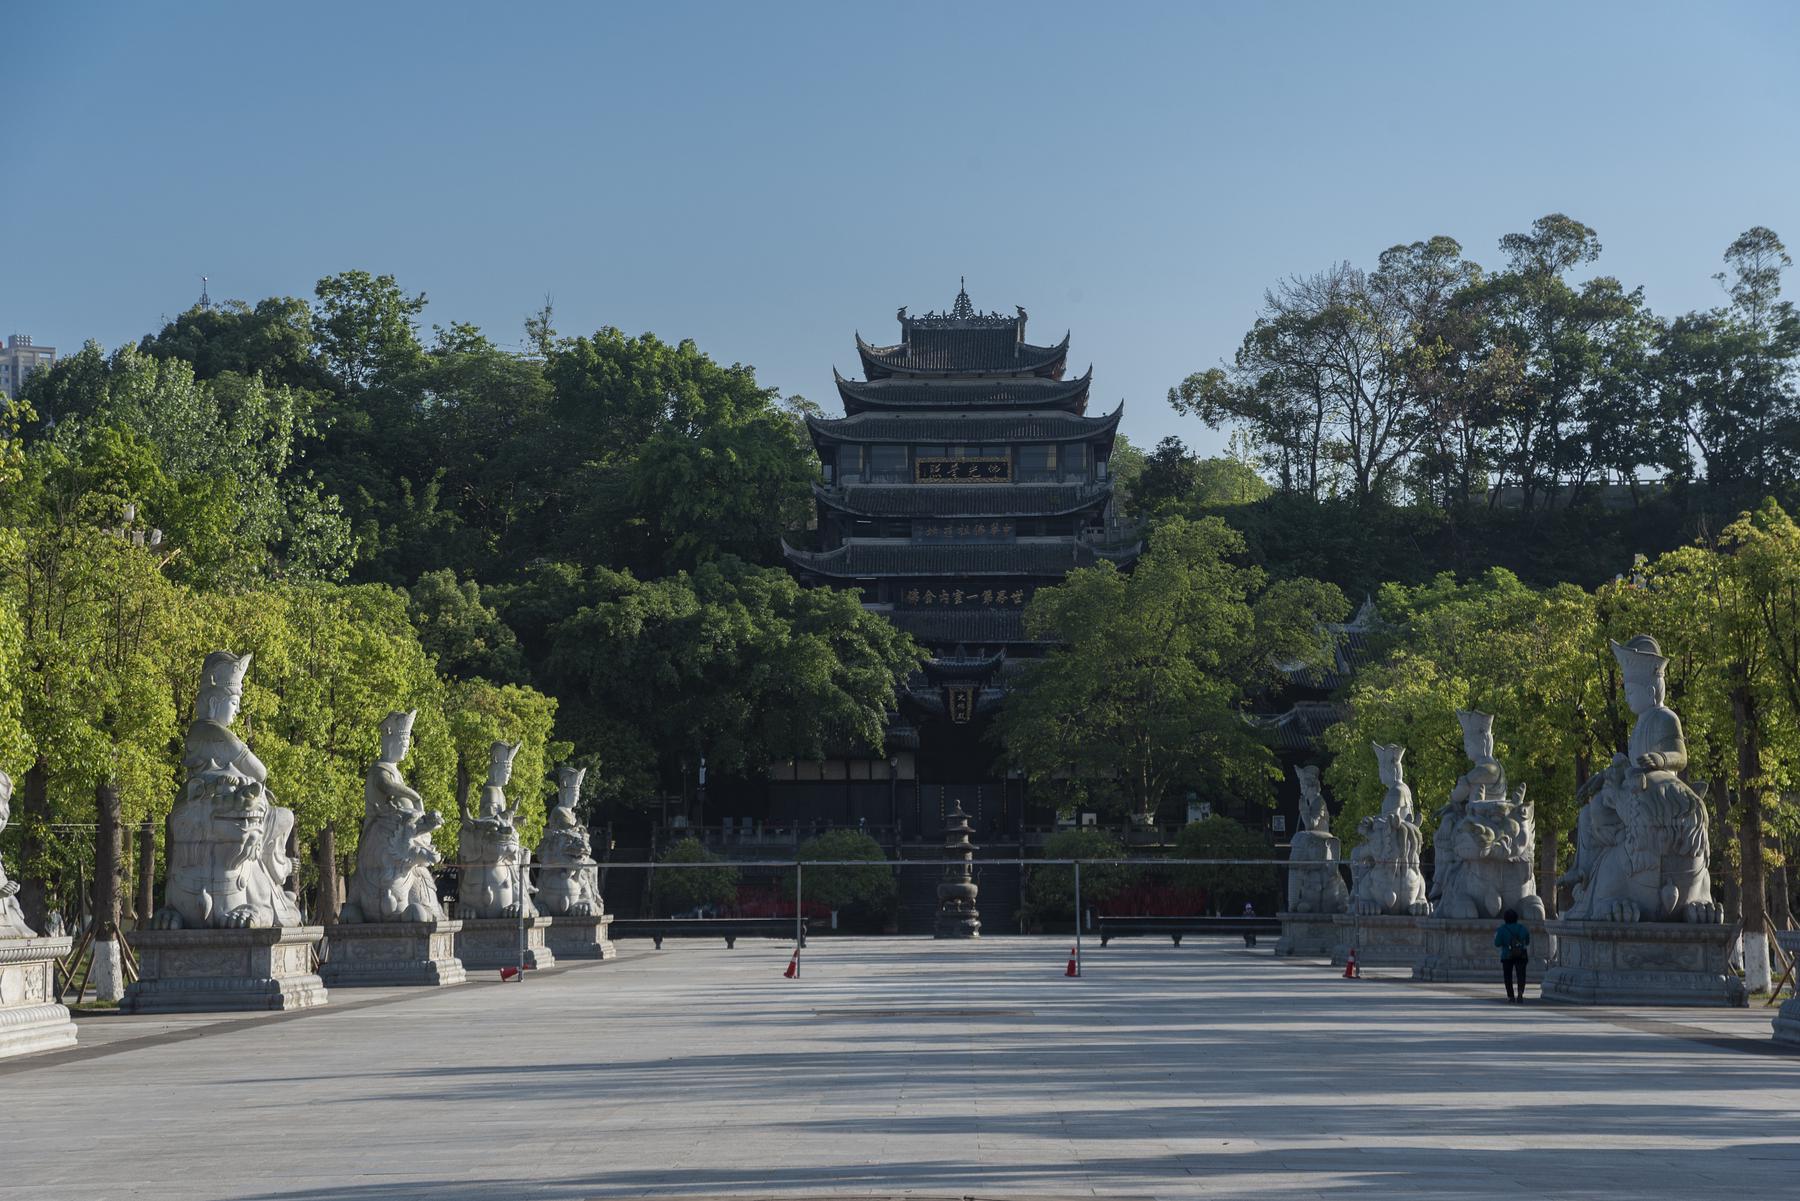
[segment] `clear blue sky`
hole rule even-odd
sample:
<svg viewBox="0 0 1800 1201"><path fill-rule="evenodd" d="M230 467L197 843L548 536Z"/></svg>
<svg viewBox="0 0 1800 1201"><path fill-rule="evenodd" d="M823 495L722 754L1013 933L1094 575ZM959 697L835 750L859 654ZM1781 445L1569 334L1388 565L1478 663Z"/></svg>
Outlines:
<svg viewBox="0 0 1800 1201"><path fill-rule="evenodd" d="M9 123L0 326L64 348L134 339L193 302L205 272L215 299L304 295L320 275L355 267L393 274L430 297L429 321L471 320L513 345L523 317L551 293L564 334L610 325L693 339L718 359L753 363L764 382L829 403L831 367L854 371L853 332L889 341L896 307L946 308L963 273L978 307L1031 310L1033 335L1073 334L1073 365L1096 364L1096 401L1127 400L1126 432L1141 445L1173 432L1207 448L1220 440L1165 406L1168 386L1231 355L1271 281L1345 259L1367 264L1387 245L1446 232L1490 265L1500 236L1560 210L1597 228L1606 249L1599 268L1645 288L1661 313L1715 304L1721 251L1745 227L1771 225L1800 253L1800 5L1788 3L743 4L327 4L17 4L6 19L0 101Z"/></svg>

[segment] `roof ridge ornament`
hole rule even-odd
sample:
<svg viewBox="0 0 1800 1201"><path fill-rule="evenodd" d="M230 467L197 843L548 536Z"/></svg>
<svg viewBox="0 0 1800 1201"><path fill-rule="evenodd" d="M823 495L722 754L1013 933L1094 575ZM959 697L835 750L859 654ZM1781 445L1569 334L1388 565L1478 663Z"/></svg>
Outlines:
<svg viewBox="0 0 1800 1201"><path fill-rule="evenodd" d="M976 314L966 290L966 276L959 276L959 291L953 304L952 316L958 319L968 319Z"/></svg>

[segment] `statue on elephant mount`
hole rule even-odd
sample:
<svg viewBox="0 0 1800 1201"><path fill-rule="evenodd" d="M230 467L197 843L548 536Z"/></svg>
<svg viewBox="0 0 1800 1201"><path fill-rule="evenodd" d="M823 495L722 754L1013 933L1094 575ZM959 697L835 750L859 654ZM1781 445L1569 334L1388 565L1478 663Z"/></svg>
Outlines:
<svg viewBox="0 0 1800 1201"><path fill-rule="evenodd" d="M294 870L286 845L295 820L292 811L276 805L266 786L267 769L230 727L240 711L243 681L252 657L217 650L204 659L193 721L185 738L183 764L187 774L183 791L170 816L170 840L164 904L151 919L156 929L275 927L298 925L303 921L296 899L283 888Z"/></svg>
<svg viewBox="0 0 1800 1201"><path fill-rule="evenodd" d="M460 847L459 918L512 918L536 915L530 896L532 889L525 870L526 858L516 826L518 805L508 806L504 790L510 779L514 759L521 745L496 741L491 745L488 775L478 798L476 812L471 816L466 797L458 798L461 816Z"/></svg>
<svg viewBox="0 0 1800 1201"><path fill-rule="evenodd" d="M557 800L547 817L545 834L538 853L540 864L536 902L542 912L551 916L590 917L605 913L598 883L598 865L592 856L590 833L575 813L586 769L564 766L559 771Z"/></svg>
<svg viewBox="0 0 1800 1201"><path fill-rule="evenodd" d="M35 938L39 936L27 924L21 907L16 898L20 886L6 876L3 862L0 862L0 938ZM13 791L13 781L4 771L0 771L0 831L4 831L10 820L10 803Z"/></svg>
<svg viewBox="0 0 1800 1201"><path fill-rule="evenodd" d="M446 920L431 870L442 858L432 844L432 832L442 824L441 815L426 808L422 796L407 785L398 767L410 750L412 729L417 711L392 711L380 724L381 752L365 780L365 809L357 855L357 863L340 916L341 922L434 922Z"/></svg>
<svg viewBox="0 0 1800 1201"><path fill-rule="evenodd" d="M1363 916L1427 915L1432 911L1419 865L1424 836L1414 814L1411 790L1403 779L1403 746L1374 744L1381 780L1386 788L1380 812L1358 823L1360 842L1350 855L1352 871L1351 912Z"/></svg>
<svg viewBox="0 0 1800 1201"><path fill-rule="evenodd" d="M1626 701L1635 719L1626 751L1581 785L1576 798L1585 802L1578 819L1576 861L1558 882L1572 887L1573 902L1562 915L1565 920L1626 922L1661 921L1715 924L1723 920L1722 908L1712 898L1708 861L1710 850L1705 801L1679 777L1689 762L1679 718L1666 704L1666 660L1654 638L1639 634L1625 643L1610 643L1621 670Z"/></svg>
<svg viewBox="0 0 1800 1201"><path fill-rule="evenodd" d="M1290 847L1286 911L1292 913L1335 914L1344 912L1348 906L1348 893L1339 870L1343 858L1339 839L1330 833L1330 816L1321 790L1318 766L1307 765L1295 768L1300 790L1299 813L1301 828L1293 837Z"/></svg>
<svg viewBox="0 0 1800 1201"><path fill-rule="evenodd" d="M1509 908L1529 919L1542 919L1545 907L1536 892L1532 861L1535 845L1535 821L1523 787L1508 798L1504 770L1494 754L1491 714L1458 709L1465 750L1472 768L1458 779L1440 815L1434 839L1434 870L1430 898L1437 916L1461 919L1498 919Z"/></svg>

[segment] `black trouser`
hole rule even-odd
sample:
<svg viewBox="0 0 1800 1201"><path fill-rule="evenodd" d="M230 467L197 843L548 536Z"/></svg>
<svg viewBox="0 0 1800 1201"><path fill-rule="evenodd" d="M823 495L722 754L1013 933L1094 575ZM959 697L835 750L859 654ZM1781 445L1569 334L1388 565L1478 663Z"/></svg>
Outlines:
<svg viewBox="0 0 1800 1201"><path fill-rule="evenodd" d="M1513 999L1515 995L1515 978L1516 980L1516 995L1520 1000L1525 996L1527 959L1504 959L1502 963L1508 999Z"/></svg>
<svg viewBox="0 0 1800 1201"><path fill-rule="evenodd" d="M1256 936L1254 932L1250 931L1246 931L1243 936L1246 947L1252 947L1256 946Z"/></svg>

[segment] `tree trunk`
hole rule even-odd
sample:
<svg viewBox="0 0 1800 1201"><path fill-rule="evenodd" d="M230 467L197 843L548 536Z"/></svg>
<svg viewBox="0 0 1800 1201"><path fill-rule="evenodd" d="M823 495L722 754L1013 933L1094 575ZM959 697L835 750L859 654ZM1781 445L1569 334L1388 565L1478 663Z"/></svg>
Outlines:
<svg viewBox="0 0 1800 1201"><path fill-rule="evenodd" d="M1763 789L1758 704L1747 683L1733 688L1731 698L1737 745L1740 796L1742 803L1739 832L1742 923L1746 988L1753 993L1765 993L1773 989L1765 899L1763 849Z"/></svg>
<svg viewBox="0 0 1800 1201"><path fill-rule="evenodd" d="M1779 865L1769 870L1766 882L1766 899L1769 918L1776 930L1787 930L1793 928L1792 899L1790 888L1790 876L1785 856L1785 846L1780 834L1769 834L1768 841Z"/></svg>
<svg viewBox="0 0 1800 1201"><path fill-rule="evenodd" d="M120 832L120 929L136 928L136 892L132 885L132 878L136 862L134 850L136 827L125 826L121 821Z"/></svg>
<svg viewBox="0 0 1800 1201"><path fill-rule="evenodd" d="M317 919L320 924L337 924L343 899L338 895L337 858L334 827L328 824L320 833L315 849L316 862L319 876Z"/></svg>
<svg viewBox="0 0 1800 1201"><path fill-rule="evenodd" d="M47 793L48 766L46 756L38 755L25 775L20 795L20 824L25 832L22 840L18 899L27 925L34 931L47 932L48 911L46 882L39 873L46 852L40 832L49 812Z"/></svg>
<svg viewBox="0 0 1800 1201"><path fill-rule="evenodd" d="M118 937L121 903L121 802L116 783L104 778L96 787L96 811L95 868L93 882L94 943L92 947L93 965L92 976L97 1000L115 1002L123 998L124 984Z"/></svg>
<svg viewBox="0 0 1800 1201"><path fill-rule="evenodd" d="M137 891L138 929L148 929L155 909L154 894L156 855L155 823L147 818L140 827L137 840L138 866L136 885Z"/></svg>

